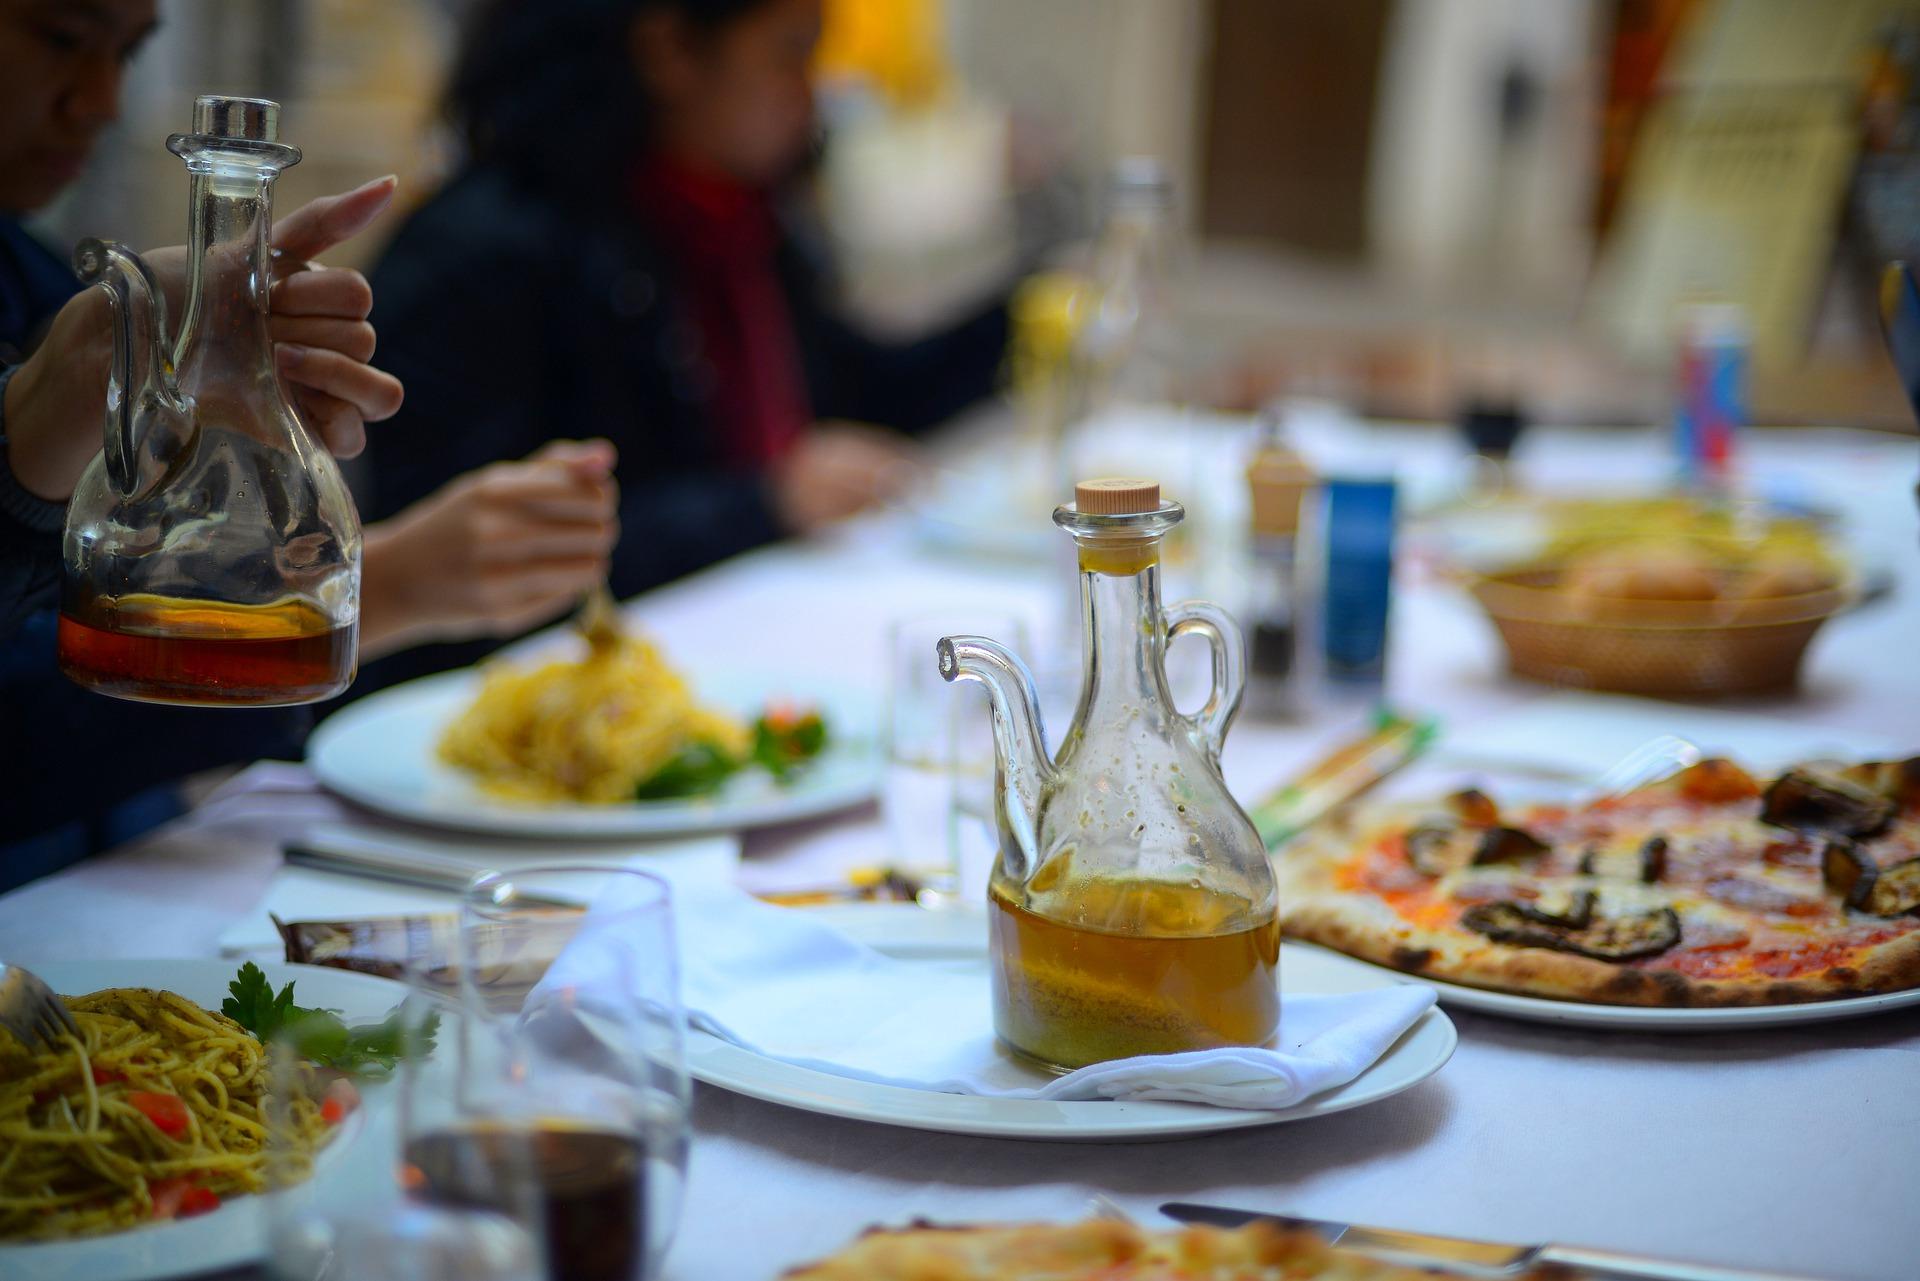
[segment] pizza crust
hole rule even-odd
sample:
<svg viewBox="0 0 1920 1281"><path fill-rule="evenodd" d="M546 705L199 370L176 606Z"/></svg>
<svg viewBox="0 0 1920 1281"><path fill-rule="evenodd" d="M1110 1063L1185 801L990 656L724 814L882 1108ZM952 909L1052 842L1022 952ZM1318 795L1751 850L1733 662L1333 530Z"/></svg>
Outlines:
<svg viewBox="0 0 1920 1281"><path fill-rule="evenodd" d="M1441 1269L1414 1269L1331 1248L1316 1236L1258 1221L1233 1230L1201 1226L1151 1232L1129 1223L1099 1219L1067 1224L939 1226L921 1221L902 1229L872 1229L831 1258L785 1273L786 1281L1080 1281L1179 1281L1200 1276L1226 1281L1441 1281L1461 1274ZM1563 1275L1554 1269L1532 1269L1515 1281L1546 1281Z"/></svg>
<svg viewBox="0 0 1920 1281"><path fill-rule="evenodd" d="M1363 820L1340 816L1294 842L1275 858L1283 932L1395 970L1472 987L1582 1002L1649 1007L1719 1007L1794 1004L1920 988L1920 931L1914 931L1858 953L1857 964L1802 976L1777 978L1761 975L1703 980L1654 963L1619 964L1548 949L1504 944L1461 929L1433 930L1414 926L1373 894L1339 888L1333 872L1357 849L1369 845L1387 826L1407 824L1428 811L1401 808L1373 812Z"/></svg>

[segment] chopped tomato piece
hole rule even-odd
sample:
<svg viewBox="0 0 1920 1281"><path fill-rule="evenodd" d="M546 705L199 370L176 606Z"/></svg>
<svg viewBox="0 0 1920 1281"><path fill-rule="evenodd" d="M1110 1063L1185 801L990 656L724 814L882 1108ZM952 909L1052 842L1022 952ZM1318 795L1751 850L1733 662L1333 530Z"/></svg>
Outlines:
<svg viewBox="0 0 1920 1281"><path fill-rule="evenodd" d="M1708 758L1682 770L1673 780L1686 799L1705 804L1724 804L1753 798L1761 795L1761 788L1751 775L1734 763L1722 758Z"/></svg>
<svg viewBox="0 0 1920 1281"><path fill-rule="evenodd" d="M93 1082L97 1085L107 1084L126 1080L125 1074L117 1070L102 1067L98 1065L91 1065L91 1071Z"/></svg>
<svg viewBox="0 0 1920 1281"><path fill-rule="evenodd" d="M322 1119L327 1125L337 1125L358 1108L360 1100L357 1090L351 1081L343 1076L331 1081L325 1090L320 1111Z"/></svg>
<svg viewBox="0 0 1920 1281"><path fill-rule="evenodd" d="M206 1213L218 1208L221 1203L218 1194L184 1176L178 1176L153 1183L150 1188L153 1205L153 1217L157 1219L184 1218Z"/></svg>
<svg viewBox="0 0 1920 1281"><path fill-rule="evenodd" d="M136 1091L127 1095L127 1101L137 1109L165 1135L177 1138L182 1136L189 1130L190 1120L186 1104L176 1095L147 1091Z"/></svg>

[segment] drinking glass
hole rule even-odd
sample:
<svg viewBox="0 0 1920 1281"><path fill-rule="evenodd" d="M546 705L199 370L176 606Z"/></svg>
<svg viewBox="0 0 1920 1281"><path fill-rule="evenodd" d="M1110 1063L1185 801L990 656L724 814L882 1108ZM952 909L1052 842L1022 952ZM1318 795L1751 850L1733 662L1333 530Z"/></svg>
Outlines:
<svg viewBox="0 0 1920 1281"><path fill-rule="evenodd" d="M958 609L946 613L902 618L890 624L888 635L888 695L886 717L886 770L882 806L892 860L921 879L923 905L982 904L997 848L993 815L994 756L990 705L983 692L957 691L939 676L936 653L938 640L953 634L1005 634L1020 648L1027 647L1025 621L1001 611Z"/></svg>
<svg viewBox="0 0 1920 1281"><path fill-rule="evenodd" d="M687 1166L689 1093L670 894L667 883L641 872L606 868L538 867L483 875L470 888L460 908L459 1006L443 1017L438 1039L455 1068L451 1080L422 1066L403 1093L401 1184L421 1203L492 1210L526 1226L543 1243L547 1281L643 1281L656 1276L677 1220Z"/></svg>
<svg viewBox="0 0 1920 1281"><path fill-rule="evenodd" d="M355 1148L390 1155L399 1149L401 1096L448 1090L457 1073L452 1047L460 1038L461 1007L416 990L393 1015L405 1053L397 1074L368 1067L347 1078L308 1060L297 1024L269 1044L267 1061L272 1083L261 1119L266 1128L265 1195L254 1199L263 1207L268 1250L266 1274L278 1281L544 1281L547 1273L535 1231L513 1217L479 1205L433 1205L407 1200L385 1161L374 1179L351 1167ZM518 1170L497 1188L502 1202L527 1180Z"/></svg>

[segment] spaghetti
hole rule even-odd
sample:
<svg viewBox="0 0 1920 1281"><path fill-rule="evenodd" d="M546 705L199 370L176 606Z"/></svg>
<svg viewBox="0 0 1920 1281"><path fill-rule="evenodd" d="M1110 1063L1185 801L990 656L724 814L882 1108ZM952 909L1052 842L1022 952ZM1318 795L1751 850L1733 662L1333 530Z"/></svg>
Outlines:
<svg viewBox="0 0 1920 1281"><path fill-rule="evenodd" d="M30 1049L0 1037L0 1240L63 1238L121 1230L150 1220L211 1209L227 1196L261 1191L268 1186L268 1154L287 1157L288 1176L304 1178L329 1130L311 1067L304 1064L285 1108L269 1107L269 1052L240 1025L171 992L120 987L64 1000L81 1033L48 1050ZM286 1128L269 1143L270 1123Z"/></svg>
<svg viewBox="0 0 1920 1281"><path fill-rule="evenodd" d="M736 720L697 704L689 686L649 641L625 634L608 644L594 644L580 660L550 662L536 668L493 666L473 704L447 728L438 746L441 759L472 772L491 791L517 800L616 803L633 800L638 790L691 748L705 747L736 759L750 747L750 732Z"/></svg>

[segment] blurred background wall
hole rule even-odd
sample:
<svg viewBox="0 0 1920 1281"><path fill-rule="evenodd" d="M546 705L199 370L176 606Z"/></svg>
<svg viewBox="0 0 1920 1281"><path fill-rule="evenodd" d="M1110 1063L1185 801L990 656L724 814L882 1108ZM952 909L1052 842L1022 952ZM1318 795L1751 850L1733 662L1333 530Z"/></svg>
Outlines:
<svg viewBox="0 0 1920 1281"><path fill-rule="evenodd" d="M1387 414L1448 417L1463 397L1489 392L1522 400L1541 418L1636 422L1663 413L1672 308L1693 297L1730 297L1748 309L1756 332L1758 419L1907 422L1871 327L1870 270L1888 255L1920 249L1920 134L1913 105L1920 62L1920 0L883 0L831 0L821 79L830 141L819 184L820 210L842 260L850 302L877 325L912 330L964 305L1017 269L1072 256L1099 219L1102 176L1117 157L1150 152L1174 175L1192 247L1182 298L1196 341L1237 354L1215 391L1228 404L1304 388ZM122 120L83 181L40 221L55 242L101 233L148 245L181 238L185 184L163 138L184 124L195 91L250 92L283 100L285 134L308 158L283 181L284 206L391 170L418 201L456 159L436 102L467 0L162 0L163 31L134 67ZM375 241L341 255L362 263L378 252Z"/></svg>

